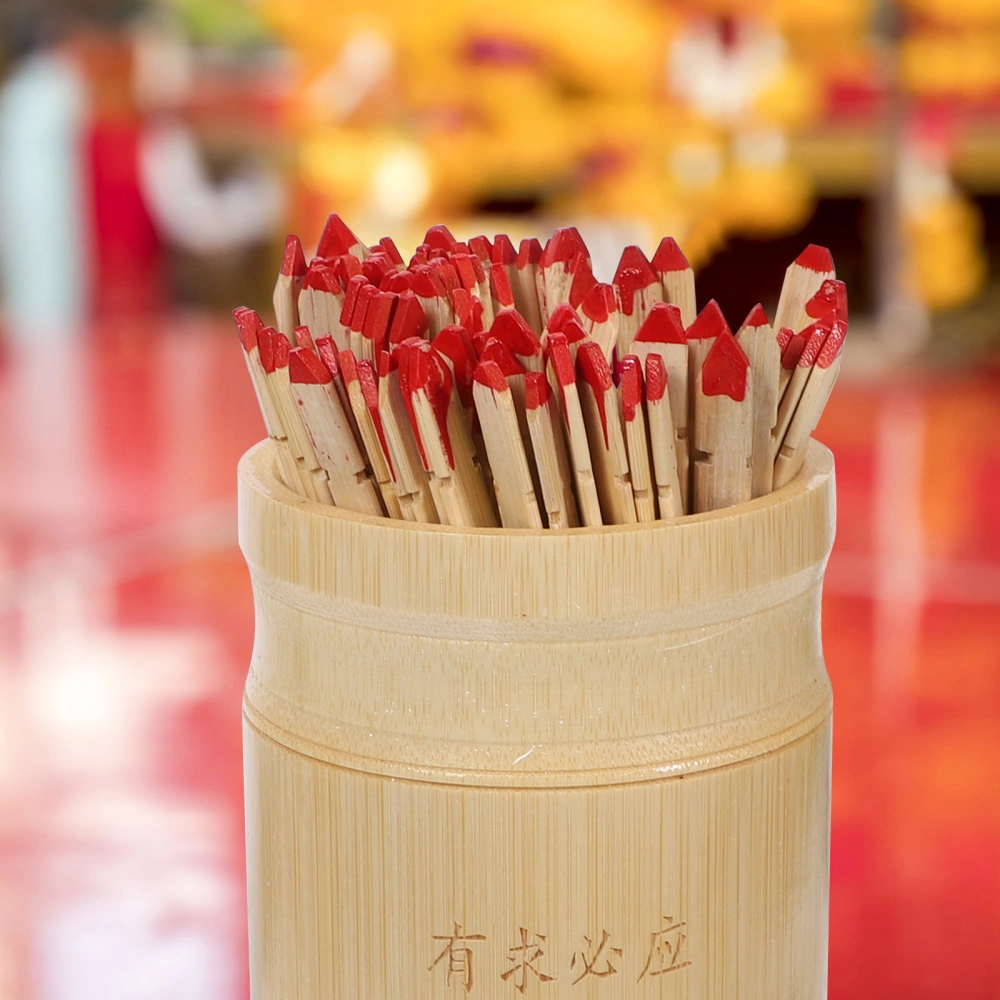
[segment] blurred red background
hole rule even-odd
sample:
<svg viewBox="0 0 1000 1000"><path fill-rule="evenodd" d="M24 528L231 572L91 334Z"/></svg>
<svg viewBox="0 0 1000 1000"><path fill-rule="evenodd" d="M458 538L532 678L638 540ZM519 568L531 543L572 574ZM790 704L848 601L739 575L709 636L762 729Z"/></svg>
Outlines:
<svg viewBox="0 0 1000 1000"><path fill-rule="evenodd" d="M836 695L829 995L835 1000L992 1000L1000 995L1000 336L1000 131L998 13L988 4L798 4L626 5L636 25L658 24L657 74L609 86L586 41L549 53L537 40L566 13L558 4L524 28L518 3L497 7L486 29L455 4L404 44L395 4L381 4L368 22L304 9L189 0L165 5L0 5L0 253L4 316L0 360L0 730L0 1000L247 996L240 699L253 639L252 593L235 538L235 464L263 432L227 312L240 302L266 309L284 231L295 226L308 246L330 208L342 210L369 241L390 232L407 251L438 212L458 229L547 233L562 220L579 221L600 258L673 227L698 264L699 303L716 296L733 323L758 299L773 307L785 265L807 241L829 244L852 296L852 331L843 374L816 436L836 452L840 527L824 590L824 643ZM483 106L429 98L427 52L476 54ZM670 53L680 37L725 80L706 77L694 96L670 82ZM520 131L496 109L491 88L515 88L532 126ZM764 52L778 68L770 90L747 83ZM386 200L365 178L383 169L407 198ZM575 139L565 159L536 136L555 128ZM518 184L500 183L493 161L511 163ZM342 162L329 159L330 142L349 150ZM362 52L358 77L343 52ZM456 189L456 170L477 179ZM608 13L594 0L594 24Z"/></svg>

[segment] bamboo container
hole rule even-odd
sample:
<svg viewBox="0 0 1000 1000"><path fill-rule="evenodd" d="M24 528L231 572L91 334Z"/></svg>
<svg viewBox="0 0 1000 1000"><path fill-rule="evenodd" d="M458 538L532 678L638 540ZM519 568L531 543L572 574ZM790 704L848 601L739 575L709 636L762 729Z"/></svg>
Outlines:
<svg viewBox="0 0 1000 1000"><path fill-rule="evenodd" d="M449 997L633 998L811 1000L826 996L831 694L820 642L820 590L834 531L834 467L828 450L812 442L801 473L783 489L738 507L665 522L561 531L466 529L373 518L309 502L281 484L272 443L251 449L240 465L240 538L253 580L257 618L255 646L244 702L251 990L253 1000L438 1000Z"/></svg>

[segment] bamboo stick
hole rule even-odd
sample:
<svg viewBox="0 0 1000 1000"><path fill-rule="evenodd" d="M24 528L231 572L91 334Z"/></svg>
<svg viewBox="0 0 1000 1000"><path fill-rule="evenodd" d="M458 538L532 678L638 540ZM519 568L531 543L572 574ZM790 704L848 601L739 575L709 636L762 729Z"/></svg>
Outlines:
<svg viewBox="0 0 1000 1000"><path fill-rule="evenodd" d="M273 303L278 331L290 338L299 323L297 302L307 268L298 236L290 235L286 239L280 270L273 293Z"/></svg>
<svg viewBox="0 0 1000 1000"><path fill-rule="evenodd" d="M729 331L725 330L716 338L705 360L695 386L693 507L695 513L714 510L749 501L752 493L751 461L753 440L750 416L752 405L752 379L747 356Z"/></svg>
<svg viewBox="0 0 1000 1000"><path fill-rule="evenodd" d="M674 438L671 449L674 454L680 486L679 502L683 512L690 512L689 425L693 404L689 398L689 353L688 342L681 325L679 308L673 304L657 303L652 308L632 344L632 352L643 361L655 354L662 359Z"/></svg>
<svg viewBox="0 0 1000 1000"><path fill-rule="evenodd" d="M474 452L462 406L457 394L449 367L437 352L428 344L415 344L407 348L402 344L399 373L400 387L425 468L429 472L431 491L441 523L457 526L497 527L497 519L483 479L474 462Z"/></svg>
<svg viewBox="0 0 1000 1000"><path fill-rule="evenodd" d="M588 440L588 433L578 392L575 366L565 339L562 335L554 334L548 337L546 348L548 359L548 376L550 384L558 388L558 395L574 478L579 513L583 526L600 526L603 521Z"/></svg>
<svg viewBox="0 0 1000 1000"><path fill-rule="evenodd" d="M529 372L526 376L526 416L549 529L561 529L578 526L580 522L573 490L573 475L557 405L546 375L542 372Z"/></svg>
<svg viewBox="0 0 1000 1000"><path fill-rule="evenodd" d="M656 490L651 467L650 447L644 408L644 390L641 363L636 355L627 355L622 360L620 395L624 423L629 472L637 519L640 523L657 520Z"/></svg>
<svg viewBox="0 0 1000 1000"><path fill-rule="evenodd" d="M680 310L682 324L686 329L693 323L697 315L694 273L685 256L673 238L664 236L652 259L651 264L653 271L658 275L662 285L664 302L676 304Z"/></svg>
<svg viewBox="0 0 1000 1000"><path fill-rule="evenodd" d="M377 383L370 362L363 360L359 362L350 350L340 353L340 366L349 402L367 459L385 509L389 517L401 519L403 515L393 481L392 463L378 410L378 392Z"/></svg>
<svg viewBox="0 0 1000 1000"><path fill-rule="evenodd" d="M285 335L271 329L260 331L258 336L262 349L261 359L269 389L285 433L289 448L300 470L307 497L328 504L334 502L327 480L327 474L318 459L300 413L291 392L289 373L290 343Z"/></svg>
<svg viewBox="0 0 1000 1000"><path fill-rule="evenodd" d="M365 457L355 439L345 415L340 399L332 385L332 376L317 356L305 348L297 348L289 353L290 394L300 413L318 464L325 470L332 501L339 507L375 516L382 516L384 512L376 486L369 477Z"/></svg>
<svg viewBox="0 0 1000 1000"><path fill-rule="evenodd" d="M787 268L774 321L774 328L779 329L786 327L797 333L810 323L810 319L805 309L806 304L817 292L825 280L835 278L834 266L829 250L811 243Z"/></svg>
<svg viewBox="0 0 1000 1000"><path fill-rule="evenodd" d="M737 334L737 340L749 359L753 388L753 398L751 414L753 440L752 457L752 498L771 493L773 477L772 433L778 422L779 376L781 365L781 348L762 308L759 303L749 314Z"/></svg>
<svg viewBox="0 0 1000 1000"><path fill-rule="evenodd" d="M672 417L672 404L669 395L669 382L667 366L662 355L654 352L646 357L645 386L648 424L654 476L656 485L659 518L667 521L685 514L684 491L688 478L686 463L681 474L681 465L676 446L677 438Z"/></svg>
<svg viewBox="0 0 1000 1000"><path fill-rule="evenodd" d="M630 352L632 343L647 314L654 303L663 301L663 290L659 278L638 246L628 246L624 250L613 281L616 291L620 310L618 339L617 344L620 356Z"/></svg>
<svg viewBox="0 0 1000 1000"><path fill-rule="evenodd" d="M496 470L494 481L502 525L513 528L542 528L543 524L510 388L501 370L495 363L487 361L479 364L475 370L473 392L477 411L492 469Z"/></svg>
<svg viewBox="0 0 1000 1000"><path fill-rule="evenodd" d="M591 342L582 344L578 350L577 363L581 404L589 442L596 484L604 522L610 524L631 524L637 521L636 507L631 484L627 449L625 442L618 394L612 382L610 369L599 346Z"/></svg>
<svg viewBox="0 0 1000 1000"><path fill-rule="evenodd" d="M620 314L614 286L606 283L598 283L587 293L578 310L584 328L591 338L600 345L609 364L618 339L620 324Z"/></svg>
<svg viewBox="0 0 1000 1000"><path fill-rule="evenodd" d="M441 523L430 491L429 478L422 461L415 438L411 430L403 398L399 388L398 369L393 363L389 352L382 352L379 361L378 408L385 436L385 442L394 475L400 510L404 519L422 523Z"/></svg>
<svg viewBox="0 0 1000 1000"><path fill-rule="evenodd" d="M798 474L804 460L810 436L818 423L839 373L842 353L847 331L846 325L838 321L826 339L813 367L806 385L777 454L774 472L774 488L785 487Z"/></svg>

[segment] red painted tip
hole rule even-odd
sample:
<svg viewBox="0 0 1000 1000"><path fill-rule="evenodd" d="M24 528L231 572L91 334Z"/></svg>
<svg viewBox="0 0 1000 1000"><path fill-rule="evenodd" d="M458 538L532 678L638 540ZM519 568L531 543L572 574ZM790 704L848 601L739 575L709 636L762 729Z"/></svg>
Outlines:
<svg viewBox="0 0 1000 1000"><path fill-rule="evenodd" d="M589 342L580 345L577 355L577 365L582 378L597 392L603 393L612 388L612 380L610 367L599 345L595 342Z"/></svg>
<svg viewBox="0 0 1000 1000"><path fill-rule="evenodd" d="M349 253L338 256L329 261L321 258L314 258L314 260L322 260L330 266L339 279L341 283L345 287L350 278L363 273L362 262L356 257Z"/></svg>
<svg viewBox="0 0 1000 1000"><path fill-rule="evenodd" d="M795 260L796 264L806 269L819 273L834 272L834 265L830 251L826 248L810 243Z"/></svg>
<svg viewBox="0 0 1000 1000"><path fill-rule="evenodd" d="M425 298L443 297L447 295L446 289L430 264L411 265L413 291L420 297Z"/></svg>
<svg viewBox="0 0 1000 1000"><path fill-rule="evenodd" d="M448 228L444 224L439 224L431 227L427 232L424 239L424 244L429 248L435 248L450 252L456 247L457 241Z"/></svg>
<svg viewBox="0 0 1000 1000"><path fill-rule="evenodd" d="M309 326L302 325L295 327L294 334L295 342L297 347L306 348L314 352L314 354L316 349L311 332L308 327Z"/></svg>
<svg viewBox="0 0 1000 1000"><path fill-rule="evenodd" d="M530 265L539 265L543 252L542 248L539 242L536 238L528 238L521 241L517 258L517 266L519 270L523 270Z"/></svg>
<svg viewBox="0 0 1000 1000"><path fill-rule="evenodd" d="M829 368L841 353L845 343L847 332L847 323L838 319L828 335L816 360L816 367L823 369Z"/></svg>
<svg viewBox="0 0 1000 1000"><path fill-rule="evenodd" d="M646 362L645 381L646 399L650 402L658 402L666 396L668 387L668 378L662 355L656 353L652 353L647 356Z"/></svg>
<svg viewBox="0 0 1000 1000"><path fill-rule="evenodd" d="M393 240L389 237L383 237L379 242L380 247L394 265L398 266L404 263L403 259Z"/></svg>
<svg viewBox="0 0 1000 1000"><path fill-rule="evenodd" d="M501 393L510 391L506 380L500 368L494 361L482 361L475 367L474 378L476 382L489 388L494 392Z"/></svg>
<svg viewBox="0 0 1000 1000"><path fill-rule="evenodd" d="M334 270L323 259L315 258L307 270L303 282L303 288L313 288L320 291L338 294L343 292L343 285Z"/></svg>
<svg viewBox="0 0 1000 1000"><path fill-rule="evenodd" d="M378 378L370 361L365 360L358 363L358 379L360 384L365 405L368 411L378 438L381 450L388 467L391 478L395 481L396 475L384 431L379 404Z"/></svg>
<svg viewBox="0 0 1000 1000"><path fill-rule="evenodd" d="M521 357L536 357L542 355L542 347L538 337L520 314L514 309L503 309L498 312L490 329L490 334L503 342L517 355Z"/></svg>
<svg viewBox="0 0 1000 1000"><path fill-rule="evenodd" d="M424 245L422 245L417 247L408 265L412 269L415 265L422 264L427 264L429 261L429 257L428 248Z"/></svg>
<svg viewBox="0 0 1000 1000"><path fill-rule="evenodd" d="M575 308L579 307L588 293L597 285L597 281L593 274L588 260L583 254L577 254L570 263L569 269L573 276L569 292L569 303Z"/></svg>
<svg viewBox="0 0 1000 1000"><path fill-rule="evenodd" d="M561 390L568 386L575 384L576 376L571 354L565 337L560 334L553 334L547 338L547 350L548 358Z"/></svg>
<svg viewBox="0 0 1000 1000"><path fill-rule="evenodd" d="M293 234L286 237L281 267L281 275L299 277L306 273L307 267L299 238Z"/></svg>
<svg viewBox="0 0 1000 1000"><path fill-rule="evenodd" d="M726 395L738 402L743 401L746 395L747 373L749 366L749 359L731 333L727 330L719 335L706 356L701 375L703 393L707 396Z"/></svg>
<svg viewBox="0 0 1000 1000"><path fill-rule="evenodd" d="M339 364L336 346L333 341L332 336L327 335L316 339L316 348L320 359L328 371L332 378L338 378L340 373Z"/></svg>
<svg viewBox="0 0 1000 1000"><path fill-rule="evenodd" d="M527 373L525 380L525 404L526 410L531 411L546 405L551 397L552 393L547 377L544 372L532 371Z"/></svg>
<svg viewBox="0 0 1000 1000"><path fill-rule="evenodd" d="M383 379L387 377L394 368L393 358L388 350L382 350L378 356L378 373L379 379Z"/></svg>
<svg viewBox="0 0 1000 1000"><path fill-rule="evenodd" d="M593 390L602 425L605 449L609 447L608 415L606 410L607 392L613 387L611 369L599 345L591 341L580 345L577 354L577 369L582 378Z"/></svg>
<svg viewBox="0 0 1000 1000"><path fill-rule="evenodd" d="M484 275L481 261L475 255L455 253L450 259L457 272L461 286L467 290L472 291L477 289L479 281Z"/></svg>
<svg viewBox="0 0 1000 1000"><path fill-rule="evenodd" d="M290 382L297 384L326 384L332 381L332 377L329 371L317 355L307 348L303 347L296 347L290 351L288 365Z"/></svg>
<svg viewBox="0 0 1000 1000"><path fill-rule="evenodd" d="M273 354L273 364L275 370L287 367L289 362L290 350L290 343L286 335L279 333L271 333L270 338Z"/></svg>
<svg viewBox="0 0 1000 1000"><path fill-rule="evenodd" d="M613 283L618 290L618 295L621 311L629 316L633 313L636 295L646 288L659 283L659 279L640 248L636 246L629 246L624 249Z"/></svg>
<svg viewBox="0 0 1000 1000"><path fill-rule="evenodd" d="M490 263L490 284L493 298L500 304L501 308L514 308L515 301L507 270L502 263Z"/></svg>
<svg viewBox="0 0 1000 1000"><path fill-rule="evenodd" d="M549 318L546 328L549 334L554 333L562 333L570 344L589 339L587 333L580 322L577 312L572 306L566 303L562 303L557 307Z"/></svg>
<svg viewBox="0 0 1000 1000"><path fill-rule="evenodd" d="M424 337L428 328L428 323L426 315L414 291L403 291L399 293L395 311L389 329L389 342L394 345L413 337Z"/></svg>
<svg viewBox="0 0 1000 1000"><path fill-rule="evenodd" d="M557 263L568 264L577 253L582 253L589 262L590 257L588 249L576 227L566 227L555 230L542 252L539 263L542 268L547 268Z"/></svg>
<svg viewBox="0 0 1000 1000"><path fill-rule="evenodd" d="M480 361L490 361L498 365L505 376L523 375L528 371L507 345L495 338L489 337L481 347L479 353Z"/></svg>
<svg viewBox="0 0 1000 1000"><path fill-rule="evenodd" d="M652 307L647 317L639 329L635 337L635 342L646 343L665 343L686 344L687 340L680 317L679 309L675 305L664 303L656 303Z"/></svg>
<svg viewBox="0 0 1000 1000"><path fill-rule="evenodd" d="M265 373L270 374L275 371L275 366L273 334L277 332L273 328L262 328L257 334L257 339L259 351L259 358L263 369Z"/></svg>
<svg viewBox="0 0 1000 1000"><path fill-rule="evenodd" d="M370 254L362 263L362 273L373 285L378 286L386 276L396 272L396 268L386 253L380 250Z"/></svg>
<svg viewBox="0 0 1000 1000"><path fill-rule="evenodd" d="M376 419L376 424L380 423L380 418L378 412L378 379L372 362L365 359L357 363L357 375L366 406L372 416ZM383 439L383 453L387 456L388 452Z"/></svg>
<svg viewBox="0 0 1000 1000"><path fill-rule="evenodd" d="M351 318L350 327L351 331L358 333L363 332L369 309L374 301L380 294L376 286L367 284L359 288L356 304Z"/></svg>
<svg viewBox="0 0 1000 1000"><path fill-rule="evenodd" d="M790 328L782 327L775 335L780 352L784 352L793 336L793 332Z"/></svg>
<svg viewBox="0 0 1000 1000"><path fill-rule="evenodd" d="M320 238L317 253L318 257L334 257L346 254L351 254L356 247L363 245L357 236L353 233L336 213L332 213L327 220Z"/></svg>
<svg viewBox="0 0 1000 1000"><path fill-rule="evenodd" d="M468 409L474 406L472 394L472 381L477 361L476 351L471 338L465 327L457 324L451 324L443 328L434 339L433 346L441 355L451 362L454 378L463 406Z"/></svg>
<svg viewBox="0 0 1000 1000"><path fill-rule="evenodd" d="M463 287L457 269L451 262L443 258L436 261L431 265L433 272L447 292L450 292L457 288Z"/></svg>
<svg viewBox="0 0 1000 1000"><path fill-rule="evenodd" d="M518 259L518 254L507 234L495 234L490 261L494 263L501 264L507 266L517 265Z"/></svg>
<svg viewBox="0 0 1000 1000"><path fill-rule="evenodd" d="M634 355L626 355L621 362L621 373L620 388L623 413L626 422L633 422L642 406L643 392L643 383L641 363L638 357Z"/></svg>
<svg viewBox="0 0 1000 1000"><path fill-rule="evenodd" d="M717 337L725 333L732 333L716 301L714 299L709 302L687 330L686 335L688 340L712 338Z"/></svg>
<svg viewBox="0 0 1000 1000"><path fill-rule="evenodd" d="M355 354L350 349L339 351L339 360L340 370L345 384L349 384L358 380L357 361Z"/></svg>
<svg viewBox="0 0 1000 1000"><path fill-rule="evenodd" d="M821 320L807 327L801 332L807 339L797 363L799 367L813 367L835 322L832 318L830 323L826 323Z"/></svg>
<svg viewBox="0 0 1000 1000"><path fill-rule="evenodd" d="M446 453L451 468L455 467L453 452L447 425L447 417L453 391L453 383L451 373L446 363L430 345L426 343L426 349L415 347L409 351L408 364L408 386L411 394L421 390L425 393L431 405L437 421L441 443Z"/></svg>
<svg viewBox="0 0 1000 1000"><path fill-rule="evenodd" d="M584 315L594 323L606 323L611 315L619 310L614 288L611 284L599 283L593 286L584 298L580 307Z"/></svg>
<svg viewBox="0 0 1000 1000"><path fill-rule="evenodd" d="M357 306L360 290L368 285L367 279L362 275L356 275L347 281L344 300L339 320L342 326L350 328L352 318Z"/></svg>
<svg viewBox="0 0 1000 1000"><path fill-rule="evenodd" d="M805 308L807 315L815 319L822 317L831 311L835 313L836 317L846 322L848 317L848 306L846 286L844 282L834 279L825 279L817 292L807 303Z"/></svg>
<svg viewBox="0 0 1000 1000"><path fill-rule="evenodd" d="M483 323L484 307L479 297L462 287L451 292L450 299L457 322L466 327L472 335L483 332Z"/></svg>
<svg viewBox="0 0 1000 1000"><path fill-rule="evenodd" d="M374 346L374 354L388 346L390 328L395 310L397 306L398 297L395 293L387 292L376 292L369 305L362 332L364 337L372 342Z"/></svg>
<svg viewBox="0 0 1000 1000"><path fill-rule="evenodd" d="M246 307L238 307L233 313L242 347L248 354L258 343L258 333L265 327L256 312Z"/></svg>
<svg viewBox="0 0 1000 1000"><path fill-rule="evenodd" d="M770 325L768 318L762 306L758 303L752 309L744 321L741 328L758 328Z"/></svg>
<svg viewBox="0 0 1000 1000"><path fill-rule="evenodd" d="M412 288L413 280L412 274L409 271L393 269L393 271L386 275L381 282L379 286L381 291L388 291L399 293Z"/></svg>
<svg viewBox="0 0 1000 1000"><path fill-rule="evenodd" d="M493 246L485 235L479 235L472 237L469 241L470 250L474 253L485 263L492 261Z"/></svg>
<svg viewBox="0 0 1000 1000"><path fill-rule="evenodd" d="M806 344L808 340L807 336L803 334L793 334L782 352L781 361L782 367L786 370L790 371L795 368Z"/></svg>
<svg viewBox="0 0 1000 1000"><path fill-rule="evenodd" d="M672 237L663 237L652 259L651 263L654 270L661 273L681 271L690 269L690 265L686 257L676 242Z"/></svg>

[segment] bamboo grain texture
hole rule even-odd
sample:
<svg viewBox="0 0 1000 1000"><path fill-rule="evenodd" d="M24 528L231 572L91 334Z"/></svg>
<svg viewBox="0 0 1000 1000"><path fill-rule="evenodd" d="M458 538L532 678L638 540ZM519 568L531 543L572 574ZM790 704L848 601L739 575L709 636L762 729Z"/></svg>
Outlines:
<svg viewBox="0 0 1000 1000"><path fill-rule="evenodd" d="M649 524L563 530L465 529L368 517L307 501L280 483L270 442L249 451L240 466L240 542L252 572L258 631L244 702L251 987L254 1000L434 1000L451 997L631 998L817 1000L826 996L831 698L819 638L819 590L834 531L833 459L813 441L800 473L787 487L736 508Z"/></svg>

